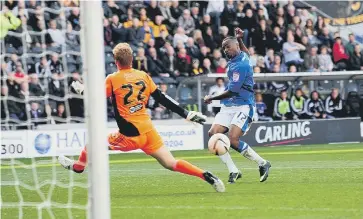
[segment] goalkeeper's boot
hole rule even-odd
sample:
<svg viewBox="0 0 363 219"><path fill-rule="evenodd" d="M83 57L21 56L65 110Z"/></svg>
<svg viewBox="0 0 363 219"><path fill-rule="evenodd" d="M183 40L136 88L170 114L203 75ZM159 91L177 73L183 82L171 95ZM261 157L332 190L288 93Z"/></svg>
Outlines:
<svg viewBox="0 0 363 219"><path fill-rule="evenodd" d="M269 172L269 170L271 167L271 165L269 161L265 161L267 162L264 165L260 166L259 165L260 178L260 182L263 182L267 180Z"/></svg>
<svg viewBox="0 0 363 219"><path fill-rule="evenodd" d="M228 183L232 184L236 182L238 179L242 177L242 173L240 172L236 173L230 173L229 176Z"/></svg>
<svg viewBox="0 0 363 219"><path fill-rule="evenodd" d="M75 170L73 167L75 163L75 161L62 155L61 154L58 158L58 162L66 169L73 171L77 173L81 173L85 170Z"/></svg>
<svg viewBox="0 0 363 219"><path fill-rule="evenodd" d="M203 173L203 175L205 179L209 184L213 186L214 189L218 192L223 192L225 191L225 187L223 182L217 177L215 176L211 173L207 171Z"/></svg>

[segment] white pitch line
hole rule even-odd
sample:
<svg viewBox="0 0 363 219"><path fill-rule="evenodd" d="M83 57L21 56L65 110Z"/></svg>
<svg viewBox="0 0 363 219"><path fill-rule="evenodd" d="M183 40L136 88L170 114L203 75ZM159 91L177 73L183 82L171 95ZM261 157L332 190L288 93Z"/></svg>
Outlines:
<svg viewBox="0 0 363 219"><path fill-rule="evenodd" d="M110 208L117 209L165 209L169 210L176 209L182 209L199 210L203 209L212 210L262 210L271 210L292 211L313 211L317 212L321 211L326 212L326 211L331 212L331 211L344 212L363 212L363 210L361 209L349 208L345 209L337 208L305 208L283 207L266 207L260 208L256 207L238 206L223 207L211 206L113 206Z"/></svg>

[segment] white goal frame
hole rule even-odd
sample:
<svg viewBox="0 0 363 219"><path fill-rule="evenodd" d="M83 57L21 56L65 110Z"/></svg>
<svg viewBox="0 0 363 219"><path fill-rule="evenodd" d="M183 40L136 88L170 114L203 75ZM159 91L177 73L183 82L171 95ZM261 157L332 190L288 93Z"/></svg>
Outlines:
<svg viewBox="0 0 363 219"><path fill-rule="evenodd" d="M109 173L109 166L108 149L106 143L107 129L106 106L105 83L104 51L103 26L102 19L103 15L102 10L102 1L80 1L81 5L81 32L82 46L81 50L83 59L83 74L86 88L85 93L86 119L88 131L88 143L87 147L88 155L88 169L89 167L88 178L89 185L88 194L88 218L93 219L110 219L110 196Z"/></svg>

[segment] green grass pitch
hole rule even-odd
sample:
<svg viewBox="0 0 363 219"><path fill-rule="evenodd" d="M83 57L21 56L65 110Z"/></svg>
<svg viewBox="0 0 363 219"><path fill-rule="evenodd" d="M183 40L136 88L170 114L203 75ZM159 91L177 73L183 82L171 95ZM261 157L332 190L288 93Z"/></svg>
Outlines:
<svg viewBox="0 0 363 219"><path fill-rule="evenodd" d="M112 218L221 218L277 218L350 218L363 219L363 143L346 145L323 145L284 147L255 148L263 157L271 161L272 165L269 179L264 183L258 182L259 176L257 165L232 151L232 157L243 173L243 177L235 185L226 184L226 193L216 193L208 184L197 178L183 175L165 170L152 159L142 154L111 155L110 162L111 200ZM1 196L3 205L1 209L1 218L6 219L19 218L19 208L10 208L9 203L19 203L22 199L24 206L30 206L35 202L41 202L46 199L55 204L47 211L47 206L23 207L20 213L24 219L49 218L85 218L86 210L64 207L84 207L87 200L87 189L77 186L87 183L87 173L79 175L65 170L58 166L47 165L45 159L35 161L38 165L35 172L17 164L11 169L4 160L1 169ZM187 151L185 152L174 152L175 157L185 159L200 167L211 171L217 175L226 183L228 174L227 170L217 157L211 155L206 151ZM16 181L16 176L21 186L8 185L8 181ZM20 160L28 165L32 160ZM69 190L70 183L74 183L74 187ZM52 179L57 183L52 185Z"/></svg>

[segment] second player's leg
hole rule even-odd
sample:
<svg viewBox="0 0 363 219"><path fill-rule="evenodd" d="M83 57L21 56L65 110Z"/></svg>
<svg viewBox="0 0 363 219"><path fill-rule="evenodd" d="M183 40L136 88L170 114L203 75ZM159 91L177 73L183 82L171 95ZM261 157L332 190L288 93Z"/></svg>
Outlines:
<svg viewBox="0 0 363 219"><path fill-rule="evenodd" d="M163 167L172 171L174 171L198 177L206 181L210 184L215 188L217 192L224 192L225 188L223 182L215 176L209 172L203 170L184 160L176 160L166 146L163 146L154 152L149 155L153 157L163 166Z"/></svg>

